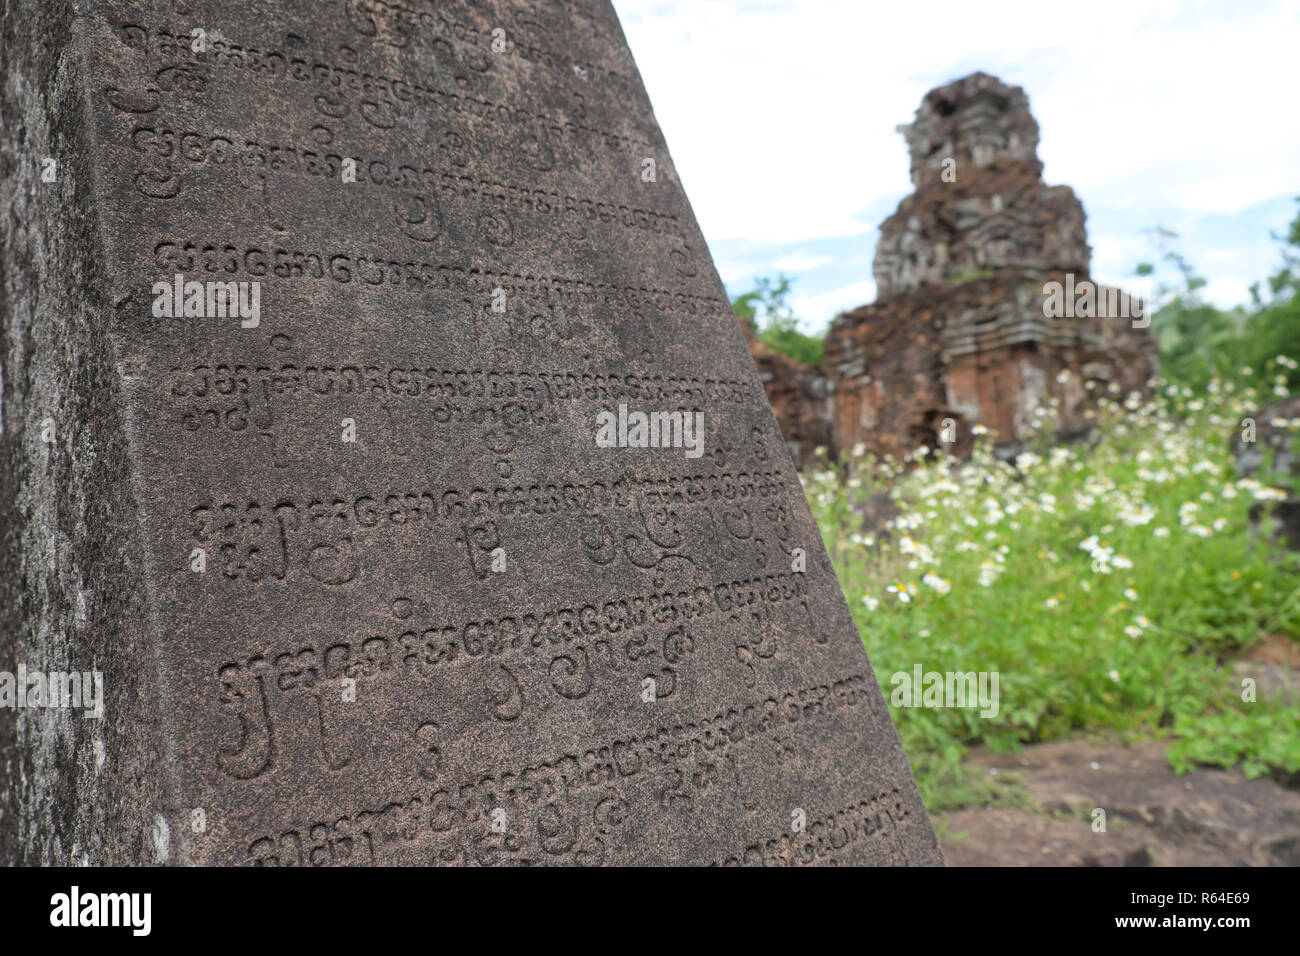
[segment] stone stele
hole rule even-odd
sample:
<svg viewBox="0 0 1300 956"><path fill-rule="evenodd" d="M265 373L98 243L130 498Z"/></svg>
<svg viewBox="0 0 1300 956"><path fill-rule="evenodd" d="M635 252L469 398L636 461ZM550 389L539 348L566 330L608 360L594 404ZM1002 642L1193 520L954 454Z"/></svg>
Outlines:
<svg viewBox="0 0 1300 956"><path fill-rule="evenodd" d="M942 864L942 857L874 675L616 17L609 3L422 2L19 0L4 11L3 480L0 591L7 670L102 673L101 717L27 698L1 709L0 849L14 862L350 865L776 863Z"/></svg>

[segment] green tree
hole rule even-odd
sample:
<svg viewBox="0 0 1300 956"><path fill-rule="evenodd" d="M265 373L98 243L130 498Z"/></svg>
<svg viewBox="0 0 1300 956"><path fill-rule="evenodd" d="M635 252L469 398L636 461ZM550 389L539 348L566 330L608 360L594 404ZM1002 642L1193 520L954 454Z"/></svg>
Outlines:
<svg viewBox="0 0 1300 956"><path fill-rule="evenodd" d="M774 350L805 364L819 364L823 359L823 337L807 335L798 329L798 321L788 303L793 281L788 276L780 275L775 279L765 277L759 278L754 289L733 299L733 310L739 319L751 328L760 340Z"/></svg>
<svg viewBox="0 0 1300 956"><path fill-rule="evenodd" d="M1182 254L1170 247L1177 234L1161 227L1153 231L1162 250L1161 260L1172 265L1179 281L1159 285L1154 298L1159 305L1153 315L1151 327L1160 345L1162 373L1169 381L1202 391L1213 376L1255 386L1265 395L1300 390L1300 371L1278 362L1277 357L1300 358L1300 209L1283 235L1273 235L1282 245L1282 264L1264 285L1252 285L1250 305L1229 311L1219 310L1199 297L1205 282ZM1151 263L1141 263L1135 273L1140 276L1153 275L1155 268Z"/></svg>
<svg viewBox="0 0 1300 956"><path fill-rule="evenodd" d="M1284 235L1273 235L1282 245L1282 265L1267 281L1267 290L1262 292L1257 282L1251 290L1255 311L1246 321L1243 333L1246 362L1254 371L1259 384L1271 392L1275 385L1275 376L1283 376L1283 388L1293 394L1300 390L1300 370L1278 365L1275 358L1280 355L1295 360L1300 359L1300 207Z"/></svg>
<svg viewBox="0 0 1300 956"><path fill-rule="evenodd" d="M1151 328L1159 343L1162 375L1170 381L1202 391L1215 376L1239 378L1245 350L1240 331L1245 316L1239 312L1226 312L1204 301L1200 294L1206 283L1186 258L1170 245L1179 237L1175 232L1158 226L1154 231L1162 253L1161 260L1173 266L1178 278L1175 283L1163 282L1155 290L1155 310L1152 316ZM1150 276L1156 271L1152 263L1140 263L1135 271L1137 276Z"/></svg>

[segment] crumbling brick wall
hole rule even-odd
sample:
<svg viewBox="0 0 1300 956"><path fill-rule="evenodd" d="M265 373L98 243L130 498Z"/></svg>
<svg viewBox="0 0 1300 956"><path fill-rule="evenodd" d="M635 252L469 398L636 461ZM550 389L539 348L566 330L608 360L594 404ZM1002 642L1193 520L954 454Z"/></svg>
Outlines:
<svg viewBox="0 0 1300 956"><path fill-rule="evenodd" d="M863 446L875 453L897 456L946 439L950 452L969 453L976 423L991 430L1000 446L1013 451L1032 424L1034 408L1054 399L1059 405L1059 433L1068 436L1088 429L1091 405L1097 395L1146 394L1159 366L1156 343L1128 295L1096 285L1098 298L1112 306L1086 317L1054 316L1048 306L1049 282L1080 290L1089 282L1090 255L1082 205L1069 187L1044 185L1037 150L1039 133L1023 91L979 72L927 93L912 124L899 127L909 144L914 191L883 224L873 264L878 300L836 318L827 334L824 364L816 369L794 364L769 378L768 391L788 441L803 443L825 433L828 448ZM824 382L826 403L793 398L790 382L803 378ZM756 361L777 365L770 356L754 350ZM824 410L828 420L820 424L809 418Z"/></svg>

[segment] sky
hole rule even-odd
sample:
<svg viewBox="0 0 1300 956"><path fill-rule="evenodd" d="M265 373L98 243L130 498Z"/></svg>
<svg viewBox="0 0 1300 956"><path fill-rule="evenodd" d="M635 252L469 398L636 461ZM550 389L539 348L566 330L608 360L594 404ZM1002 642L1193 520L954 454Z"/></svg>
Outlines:
<svg viewBox="0 0 1300 956"><path fill-rule="evenodd" d="M1275 271L1281 260L1275 239L1295 216L1300 188L1300 2L1260 0L1091 0L1086 5L1000 0L979 3L926 0L613 0L679 173L727 290L733 297L752 288L755 278L783 273L794 278L792 303L805 331L820 332L837 313L875 300L871 266L880 224L911 190L906 146L895 126L910 122L926 91L979 69L1026 90L1039 129L1045 182L1072 186L1085 207L1095 280L1122 285L1140 262L1160 259L1152 228L1160 226L1179 233L1173 244L1208 282L1204 296L1223 309L1249 302L1249 286Z"/></svg>

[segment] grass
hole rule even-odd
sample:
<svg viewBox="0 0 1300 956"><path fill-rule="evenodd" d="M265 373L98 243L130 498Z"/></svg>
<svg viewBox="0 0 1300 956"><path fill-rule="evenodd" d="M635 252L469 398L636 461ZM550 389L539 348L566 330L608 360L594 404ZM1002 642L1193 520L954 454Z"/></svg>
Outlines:
<svg viewBox="0 0 1300 956"><path fill-rule="evenodd" d="M1180 772L1198 764L1239 765L1249 774L1300 771L1300 715L1269 700L1246 702L1229 663L1268 634L1300 640L1300 556L1279 549L1247 526L1252 503L1283 496L1266 482L1235 476L1229 444L1244 415L1270 400L1216 381L1203 396L1163 384L1152 401L1099 399L1095 430L1088 444L1052 446L1053 409L1040 409L1038 433L1013 465L993 458L991 435L982 435L968 463L922 449L902 462L851 455L804 475L806 491L887 700L894 688L890 675L921 665L925 671L998 671L1000 705L997 717L981 718L977 709L890 707L930 811L1015 800L962 762L968 748L978 743L1000 752L1089 730L1168 739L1171 764ZM879 529L863 528L863 503L883 491L902 512Z"/></svg>

